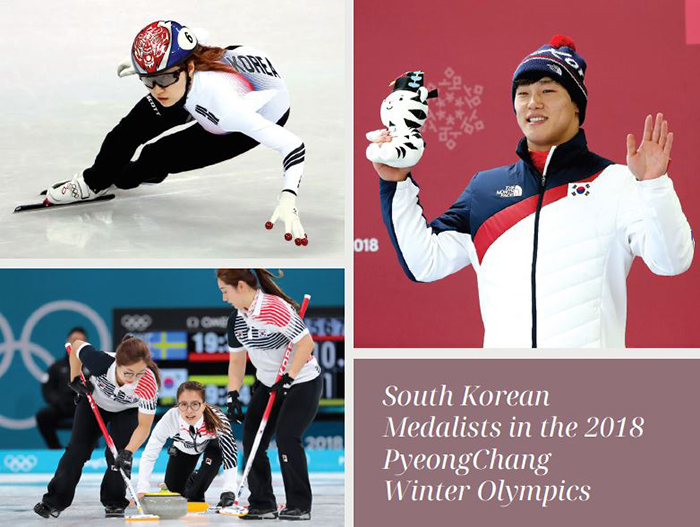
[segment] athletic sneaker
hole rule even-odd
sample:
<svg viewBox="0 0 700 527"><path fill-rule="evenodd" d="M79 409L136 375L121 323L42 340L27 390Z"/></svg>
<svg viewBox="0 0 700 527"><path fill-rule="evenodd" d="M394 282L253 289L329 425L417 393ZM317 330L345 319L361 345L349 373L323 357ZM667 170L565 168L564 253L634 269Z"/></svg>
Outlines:
<svg viewBox="0 0 700 527"><path fill-rule="evenodd" d="M292 509L286 508L279 512L279 519L282 520L298 521L299 520L310 520L310 510L305 511L297 508Z"/></svg>
<svg viewBox="0 0 700 527"><path fill-rule="evenodd" d="M123 518L125 515L125 507L110 505L105 506L105 517L110 518Z"/></svg>
<svg viewBox="0 0 700 527"><path fill-rule="evenodd" d="M34 507L34 512L41 516L45 518L53 517L56 518L60 515L61 511L52 507L44 502L38 502Z"/></svg>
<svg viewBox="0 0 700 527"><path fill-rule="evenodd" d="M240 518L246 520L259 520L278 519L278 513L277 508L257 508L253 507L248 509L248 513Z"/></svg>

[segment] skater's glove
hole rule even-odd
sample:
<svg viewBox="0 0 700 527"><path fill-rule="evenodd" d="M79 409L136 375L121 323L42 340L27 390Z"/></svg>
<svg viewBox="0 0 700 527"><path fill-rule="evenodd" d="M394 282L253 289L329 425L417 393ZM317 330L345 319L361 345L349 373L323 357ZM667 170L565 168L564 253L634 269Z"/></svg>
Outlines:
<svg viewBox="0 0 700 527"><path fill-rule="evenodd" d="M294 380L288 373L285 373L270 389L271 392L277 392L279 397L284 398L287 394Z"/></svg>
<svg viewBox="0 0 700 527"><path fill-rule="evenodd" d="M239 400L239 392L234 390L228 392L228 396L226 402L228 408L227 413L229 420L240 424L243 420L243 414L241 402Z"/></svg>
<svg viewBox="0 0 700 527"><path fill-rule="evenodd" d="M120 62L117 67L117 73L119 77L124 77L136 74L136 71L134 67L130 58L126 58Z"/></svg>
<svg viewBox="0 0 700 527"><path fill-rule="evenodd" d="M292 191L284 190L281 194L277 205L270 219L264 227L271 230L278 219L284 222L285 234L285 240L290 241L294 239L295 244L299 246L304 246L308 244L308 238L300 221L296 207L296 196Z"/></svg>
<svg viewBox="0 0 700 527"><path fill-rule="evenodd" d="M217 507L221 508L225 507L229 507L235 504L235 493L228 491L222 492L220 496L220 500Z"/></svg>
<svg viewBox="0 0 700 527"><path fill-rule="evenodd" d="M92 393L93 389L92 385L89 381L89 377L86 377L87 384L83 383L79 375L72 380L68 385L76 394L73 402L77 405L82 397Z"/></svg>
<svg viewBox="0 0 700 527"><path fill-rule="evenodd" d="M115 467L122 470L127 478L127 479L131 479L131 475L133 456L132 452L123 448L122 450L119 450L117 457L115 461Z"/></svg>

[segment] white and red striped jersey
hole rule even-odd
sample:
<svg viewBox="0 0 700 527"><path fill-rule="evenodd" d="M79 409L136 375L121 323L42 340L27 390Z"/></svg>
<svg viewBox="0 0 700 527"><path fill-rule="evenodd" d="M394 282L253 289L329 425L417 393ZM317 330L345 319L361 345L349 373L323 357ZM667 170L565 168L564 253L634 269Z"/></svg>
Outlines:
<svg viewBox="0 0 700 527"><path fill-rule="evenodd" d="M290 100L286 84L269 58L264 52L248 46L233 46L228 48L222 61L233 69L235 73L212 71L195 72L190 89L186 97L185 108L204 129L213 134L224 134L239 132L276 151L282 156L283 170L283 190L297 192L303 172L305 156L305 146L301 139L292 132L276 123L290 110Z"/></svg>
<svg viewBox="0 0 700 527"><path fill-rule="evenodd" d="M139 477L136 492L143 493L150 491L150 479L154 465L167 439L172 438L174 447L187 455L199 455L206 449L210 441L217 439L222 453L222 462L224 469L224 479L222 485L222 491L236 492L237 483L237 446L227 417L217 407L211 407L223 424L223 429L218 429L214 432L207 431L203 417L194 425L190 425L181 418L179 410L175 407L165 413L153 430L142 455L139 467Z"/></svg>
<svg viewBox="0 0 700 527"><path fill-rule="evenodd" d="M146 374L135 382L119 385L116 378L116 365L115 354L97 350L87 342L79 348L76 352L79 359L88 369L92 375L88 380L93 386L93 397L97 405L106 411L117 412L132 408L138 408L140 413L153 415L156 411L158 396L158 385L154 374L150 369L146 369Z"/></svg>
<svg viewBox="0 0 700 527"><path fill-rule="evenodd" d="M251 361L256 368L256 376L266 386L273 386L287 347L290 342L296 344L309 332L301 318L292 306L276 295L268 294L258 290L250 307L246 310L235 311L229 318L227 332L230 353L234 353L247 351ZM320 368L313 353L295 378L294 384L306 382L315 378L320 374ZM295 351L293 349L288 365L292 363Z"/></svg>

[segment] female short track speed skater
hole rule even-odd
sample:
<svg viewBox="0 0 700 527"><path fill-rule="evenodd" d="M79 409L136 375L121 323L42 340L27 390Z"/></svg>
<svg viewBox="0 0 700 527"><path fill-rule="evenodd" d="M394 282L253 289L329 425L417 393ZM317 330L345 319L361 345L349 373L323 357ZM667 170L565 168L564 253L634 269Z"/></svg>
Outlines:
<svg viewBox="0 0 700 527"><path fill-rule="evenodd" d="M34 507L34 511L45 518L56 517L66 508L71 505L84 465L90 457L101 431L85 395L91 393L118 451L116 461L108 449L106 450L107 468L101 486L100 497L107 517L122 517L129 502L125 495L126 487L119 468L130 478L133 453L144 443L149 434L156 410L160 377L159 371L152 359L147 344L141 340L127 335L114 353L99 351L88 343L79 340L73 343L73 351L70 356L71 378L70 386L79 396L69 443L41 501ZM78 375L83 364L91 373L85 386Z"/></svg>
<svg viewBox="0 0 700 527"><path fill-rule="evenodd" d="M237 448L228 418L218 408L208 405L205 400L205 388L201 383L194 381L186 381L177 388L177 405L166 413L154 428L142 455L139 467L139 477L137 487L139 498L149 490L149 480L155 463L165 442L170 438L174 441L168 451L170 456L165 473L165 484L168 490L179 493L192 502L204 502L206 492L218 472L223 460L224 472L223 491L220 496L219 507L226 507L234 504L235 498L237 467ZM200 468L195 470L199 457L203 457Z"/></svg>
<svg viewBox="0 0 700 527"><path fill-rule="evenodd" d="M120 76L136 73L149 91L106 137L92 167L75 175L72 180L58 183L46 191L49 204L68 204L100 197L113 185L121 189L132 189L143 183L160 183L169 175L208 166L236 157L262 143L282 155L283 183L277 206L265 226L270 230L278 219L284 223L286 240L295 240L296 245L306 245L308 240L298 216L296 199L304 167L305 147L301 139L284 127L290 112L290 100L286 84L266 53L248 46L211 47L200 44L193 31L172 20L153 22L140 31L133 42L130 65L122 63L117 70ZM145 144L170 129L195 119L196 124ZM138 147L146 144L136 161L131 160Z"/></svg>
<svg viewBox="0 0 700 527"><path fill-rule="evenodd" d="M308 520L311 514L312 496L306 459L301 437L316 416L322 389L322 379L319 365L313 354L314 342L296 310L298 306L275 284L272 274L263 269L218 269L217 282L224 300L236 308L229 318L227 330L230 355L229 370L229 395L228 402L229 418L233 419L240 415L241 404L238 399L245 372L247 353L256 369L256 378L244 423L243 442L245 459L248 458L271 391L277 391L277 397L248 478L250 492L248 513L242 519L265 519ZM275 434L286 497L286 507L278 513L276 499L273 493L270 465L266 450L273 434ZM279 382L274 383L289 342L295 344L287 369Z"/></svg>

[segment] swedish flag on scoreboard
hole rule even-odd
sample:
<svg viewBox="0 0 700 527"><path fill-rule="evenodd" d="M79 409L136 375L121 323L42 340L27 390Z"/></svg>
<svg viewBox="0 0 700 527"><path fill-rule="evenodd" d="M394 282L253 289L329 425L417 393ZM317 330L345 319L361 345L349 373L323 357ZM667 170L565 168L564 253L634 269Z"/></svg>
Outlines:
<svg viewBox="0 0 700 527"><path fill-rule="evenodd" d="M156 331L147 333L147 342L151 351L152 356L154 360L187 360L187 333L184 331Z"/></svg>

